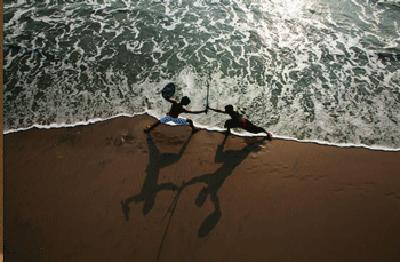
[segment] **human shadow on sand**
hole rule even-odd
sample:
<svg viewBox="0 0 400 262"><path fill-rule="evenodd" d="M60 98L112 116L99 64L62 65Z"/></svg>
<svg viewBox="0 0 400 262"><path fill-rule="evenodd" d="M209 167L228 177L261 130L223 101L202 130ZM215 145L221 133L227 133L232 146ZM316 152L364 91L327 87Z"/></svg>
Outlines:
<svg viewBox="0 0 400 262"><path fill-rule="evenodd" d="M121 201L121 208L126 220L129 220L129 214L130 210L129 205L133 202L136 204L143 201L143 211L142 209L144 215L148 214L153 207L154 203L156 197L159 192L165 190L174 191L178 191L179 187L172 183L158 183L159 177L160 169L165 167L171 165L176 162L182 157L185 150L190 140L192 135L187 139L183 145L178 153L161 153L156 145L152 139L151 134L147 134L147 139L146 139L149 151L149 162L146 168L146 175L141 191L137 194L127 198L127 199Z"/></svg>
<svg viewBox="0 0 400 262"><path fill-rule="evenodd" d="M199 208L203 205L209 196L214 206L214 210L204 219L198 231L198 237L206 237L212 229L216 226L221 216L221 209L218 196L218 192L221 188L227 178L232 174L234 169L252 152L256 152L261 150L261 146L265 140L260 140L253 143L248 143L245 147L240 150L224 150L224 148L227 137L225 136L222 144L218 145L215 157L215 163L223 163L222 166L217 169L215 173L205 174L200 176L194 177L189 181L183 184L183 188L198 183L202 183L206 184L200 191L194 202Z"/></svg>

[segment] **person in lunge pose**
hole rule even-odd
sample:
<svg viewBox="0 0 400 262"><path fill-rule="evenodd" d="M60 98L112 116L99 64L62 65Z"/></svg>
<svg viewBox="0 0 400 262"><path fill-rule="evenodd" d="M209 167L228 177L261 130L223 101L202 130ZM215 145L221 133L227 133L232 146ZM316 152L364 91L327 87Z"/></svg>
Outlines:
<svg viewBox="0 0 400 262"><path fill-rule="evenodd" d="M235 111L234 112L233 106L229 104L225 106L225 111L220 110L211 108L207 106L206 110L210 109L211 110L219 113L223 113L228 114L232 118L227 120L226 119L224 127L227 129L225 134L229 136L231 128L241 128L246 130L247 132L252 133L264 133L266 134L266 138L271 141L272 139L272 134L266 131L264 128L256 126L257 125L252 124L249 120L242 116L239 112Z"/></svg>
<svg viewBox="0 0 400 262"><path fill-rule="evenodd" d="M178 102L174 100L169 97L164 97L166 100L172 104L170 109L166 116L162 118L152 125L144 129L144 132L147 133L151 131L154 128L161 124L164 124L171 121L177 125L189 125L192 129L192 133L197 133L198 129L194 127L193 122L191 119L186 118L179 118L179 114L184 113L186 113L197 114L206 112L206 110L196 111L190 111L184 108L184 106L186 106L190 104L190 98L186 96L183 96L180 102Z"/></svg>

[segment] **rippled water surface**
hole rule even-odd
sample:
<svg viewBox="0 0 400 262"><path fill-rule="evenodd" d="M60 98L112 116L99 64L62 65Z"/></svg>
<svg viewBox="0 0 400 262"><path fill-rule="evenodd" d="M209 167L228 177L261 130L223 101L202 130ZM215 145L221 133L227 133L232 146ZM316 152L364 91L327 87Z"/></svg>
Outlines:
<svg viewBox="0 0 400 262"><path fill-rule="evenodd" d="M106 118L122 113L132 114L147 111L160 116L170 107L160 96L160 89L171 80L178 84L177 97L188 94L192 100L191 109L201 109L205 106L207 83L210 87L210 105L221 109L228 102L245 111L250 120L279 135L337 143L351 143L400 149L400 1L344 0L290 0L246 1L242 0L174 1L125 0L53 1L4 0L4 131L35 125L70 124L95 118ZM222 127L226 116L209 113L192 117L200 125Z"/></svg>

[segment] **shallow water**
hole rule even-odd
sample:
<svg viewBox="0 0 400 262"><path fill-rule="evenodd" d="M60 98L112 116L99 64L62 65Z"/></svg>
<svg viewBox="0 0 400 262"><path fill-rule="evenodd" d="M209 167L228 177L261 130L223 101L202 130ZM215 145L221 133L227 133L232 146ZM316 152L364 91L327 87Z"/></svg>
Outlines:
<svg viewBox="0 0 400 262"><path fill-rule="evenodd" d="M220 108L230 102L245 112L251 121L278 135L308 140L400 148L400 1L333 0L207 1L44 1L4 0L4 132L36 125L68 125L123 114L133 114L147 111L160 117L170 106L160 97L160 89L171 80L178 84L177 97L188 95L192 99L191 110L205 107L207 83L210 87L209 106ZM199 126L222 127L226 116L214 113L191 116Z"/></svg>

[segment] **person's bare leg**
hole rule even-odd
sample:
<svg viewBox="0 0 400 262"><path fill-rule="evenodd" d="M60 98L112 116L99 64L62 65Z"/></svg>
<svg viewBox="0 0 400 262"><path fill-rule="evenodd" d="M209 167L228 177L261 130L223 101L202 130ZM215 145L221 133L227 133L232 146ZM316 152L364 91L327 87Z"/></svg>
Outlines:
<svg viewBox="0 0 400 262"><path fill-rule="evenodd" d="M261 131L261 132L266 134L266 139L270 141L272 141L272 134L266 131L264 128L260 127L259 126L259 131Z"/></svg>
<svg viewBox="0 0 400 262"><path fill-rule="evenodd" d="M225 133L224 139L223 140L222 145L225 145L226 141L228 137L229 133Z"/></svg>
<svg viewBox="0 0 400 262"><path fill-rule="evenodd" d="M272 136L271 133L267 132L264 128L256 126L250 123L248 127L247 126L246 131L248 131L248 132L257 134L258 133L265 133L266 135L266 139L270 141L272 140Z"/></svg>
<svg viewBox="0 0 400 262"><path fill-rule="evenodd" d="M229 118L229 120L226 120L224 126L226 128L225 135L226 136L230 135L231 131L232 122Z"/></svg>
<svg viewBox="0 0 400 262"><path fill-rule="evenodd" d="M187 121L192 129L192 132L193 134L199 131L199 129L195 127L194 128L193 121L190 119L185 120Z"/></svg>
<svg viewBox="0 0 400 262"><path fill-rule="evenodd" d="M149 133L150 131L162 123L158 120L156 121L158 122L156 122L152 125L144 129L145 134L146 133Z"/></svg>
<svg viewBox="0 0 400 262"><path fill-rule="evenodd" d="M261 127L257 127L259 132L261 133L265 133L266 135L266 139L270 141L272 141L272 134L268 132L263 128Z"/></svg>

